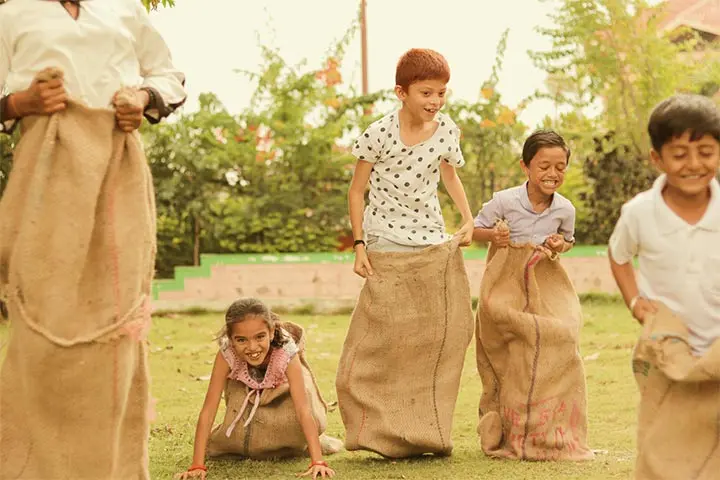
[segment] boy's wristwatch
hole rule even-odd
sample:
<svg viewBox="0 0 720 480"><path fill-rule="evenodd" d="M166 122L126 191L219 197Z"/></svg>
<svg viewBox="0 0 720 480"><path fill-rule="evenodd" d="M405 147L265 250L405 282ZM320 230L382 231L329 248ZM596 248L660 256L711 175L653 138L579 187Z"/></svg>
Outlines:
<svg viewBox="0 0 720 480"><path fill-rule="evenodd" d="M353 246L353 248L354 250L357 245L362 244L364 246L366 246L366 242L364 240L360 239L361 240L355 240Z"/></svg>

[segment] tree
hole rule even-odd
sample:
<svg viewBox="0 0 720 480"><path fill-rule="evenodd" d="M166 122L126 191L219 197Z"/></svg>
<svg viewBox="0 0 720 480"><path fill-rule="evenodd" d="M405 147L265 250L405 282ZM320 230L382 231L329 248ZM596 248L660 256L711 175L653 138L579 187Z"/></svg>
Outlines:
<svg viewBox="0 0 720 480"><path fill-rule="evenodd" d="M338 65L353 30L330 52L324 68L319 70L290 66L273 49L263 48L264 63L259 73L248 73L258 84L249 108L236 116L229 115L212 94L202 95L200 112L180 116L177 121L145 128L146 151L153 172L158 201L158 275L170 275L175 264L199 263L201 252L275 253L336 250L340 239L348 230L346 198L354 160L342 140L354 135L368 120L364 115L365 110L386 94L358 96L351 90L344 94Z"/></svg>
<svg viewBox="0 0 720 480"><path fill-rule="evenodd" d="M658 31L658 23L664 11L649 8L644 0L551 0L559 6L551 18L555 26L537 29L552 41L552 50L545 52L529 52L536 64L564 87L558 96L562 103L575 108L600 107L601 112L597 119L599 127L615 133L615 141L628 147L632 153L645 158L649 149L646 127L650 112L659 101L679 91L692 91L699 75L707 76L706 69L689 70L683 59L683 54L691 52L698 41L695 35L688 35L676 41Z"/></svg>
<svg viewBox="0 0 720 480"><path fill-rule="evenodd" d="M142 0L145 7L149 10L153 10L157 9L160 4L164 7L170 7L174 6L175 2L174 0Z"/></svg>
<svg viewBox="0 0 720 480"><path fill-rule="evenodd" d="M643 162L637 161L628 147L619 145L609 137L595 140L596 149L595 153L588 156L583 165L585 175L594 187L592 194L587 196L587 203L584 215L578 223L576 236L581 239L583 243L598 244L605 244L611 235L620 213L620 207L629 198L628 191L633 195L648 188L655 176L654 172L648 168ZM608 145L613 145L612 150L608 150Z"/></svg>
<svg viewBox="0 0 720 480"><path fill-rule="evenodd" d="M662 8L650 8L644 0L550 0L558 7L551 16L554 26L538 30L551 41L551 51L529 53L536 64L550 76L558 87L550 97L571 111L562 115L554 124L558 130L569 132L581 149L577 154L585 159L584 174L590 189L586 198L592 213L586 216L578 228L588 238L577 237L582 241L605 242L609 236L623 203L638 192L647 188L655 174L648 161L650 144L647 132L647 124L651 111L661 100L678 92L700 92L720 83L720 68L714 63L688 65L698 44L699 37L688 29L666 33L659 32L658 24L665 12ZM596 116L588 116L582 112L599 111Z"/></svg>
<svg viewBox="0 0 720 480"><path fill-rule="evenodd" d="M524 176L518 164L523 139L528 127L517 121L517 116L524 107L527 101L523 101L514 109L503 103L501 95L498 89L499 75L501 71L509 32L505 31L498 42L495 61L490 76L481 86L479 98L476 102L452 101L447 104L447 112L459 126L462 132L461 146L467 164L457 171L463 182L471 208L479 209L482 204L490 199L494 192L518 184ZM443 191L444 212L450 224L459 222L460 215Z"/></svg>
<svg viewBox="0 0 720 480"><path fill-rule="evenodd" d="M340 239L349 229L346 199L354 161L342 139L352 135L365 123L364 111L385 96L383 92L366 96L355 96L353 90L344 95L340 89L342 79L338 68L345 48L354 33L352 28L330 55L323 70L302 72L301 67L292 67L284 62L277 52L263 48L265 63L261 74L251 76L259 82L249 109L240 116L258 146L251 160L253 165L239 164L236 171L239 180L229 197L216 204L217 213L226 220L217 224L216 234L222 251L241 252L291 252L336 250ZM254 170L259 165L264 173L254 179L248 177L248 169Z"/></svg>
<svg viewBox="0 0 720 480"><path fill-rule="evenodd" d="M201 239L206 225L213 225L208 215L209 206L229 185L226 173L236 165L236 157L242 154L242 145L235 141L227 146L217 132L224 130L235 131L239 128L236 119L225 110L213 94L203 94L200 98L199 111L181 116L176 122L165 122L156 126L144 128L146 153L153 175L157 201L159 255L169 255L178 263L192 263L198 266L201 247ZM192 257L187 259L180 253L188 249L177 248L187 244L192 245ZM159 270L164 270L164 260L160 260Z"/></svg>

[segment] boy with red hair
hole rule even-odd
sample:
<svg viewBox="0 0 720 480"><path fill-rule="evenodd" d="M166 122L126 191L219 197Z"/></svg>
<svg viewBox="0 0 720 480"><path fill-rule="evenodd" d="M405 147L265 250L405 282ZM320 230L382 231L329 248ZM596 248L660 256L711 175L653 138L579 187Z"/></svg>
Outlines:
<svg viewBox="0 0 720 480"><path fill-rule="evenodd" d="M403 106L369 126L354 145L353 152L358 160L349 193L349 206L356 256L354 271L365 279L345 342L336 381L340 411L347 431L345 447L349 450L371 450L386 457L401 458L425 454L448 455L452 452L451 426L466 349L472 337L472 313L468 280L459 246L472 243L473 219L463 187L455 169L465 164L460 145L460 130L449 117L440 111L445 103L450 70L444 57L433 50L413 49L404 54L397 65L395 91ZM446 233L437 191L440 178L462 215L463 225L454 237ZM365 207L365 191L369 181L369 204Z"/></svg>
<svg viewBox="0 0 720 480"><path fill-rule="evenodd" d="M446 102L447 84L450 78L450 69L444 57L435 51L424 49L411 49L403 55L397 64L395 92L403 107L372 123L355 143L352 151L358 160L349 193L349 207L356 252L355 272L364 278L373 272L365 251L411 251L447 241L450 237L446 232L437 193L440 178L463 217L463 225L458 233L462 238L461 244L469 245L472 239L473 219L463 186L455 169L465 164L460 145L460 130L450 118L440 111ZM369 181L369 205L365 207L365 191Z"/></svg>

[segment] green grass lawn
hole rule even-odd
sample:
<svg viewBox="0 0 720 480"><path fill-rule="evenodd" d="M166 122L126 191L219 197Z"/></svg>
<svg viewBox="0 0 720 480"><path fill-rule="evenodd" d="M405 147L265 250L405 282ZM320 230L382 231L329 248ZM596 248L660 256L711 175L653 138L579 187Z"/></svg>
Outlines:
<svg viewBox="0 0 720 480"><path fill-rule="evenodd" d="M576 479L590 480L630 479L633 472L637 394L630 367L630 355L638 330L622 304L598 301L584 303L585 326L583 332L582 347L588 381L590 446L599 452L595 461L582 464L517 462L492 460L484 456L478 446L476 433L477 409L481 386L474 364L474 342L468 353L454 420L453 438L455 449L452 456L444 459L426 458L403 461L388 461L369 453L342 453L328 458L340 478L356 480L373 479L551 479L555 480ZM160 317L155 319L151 336L150 359L153 378L152 391L157 401L157 418L152 427L150 446L151 478L166 479L190 465L196 418L203 400L212 363L216 350L212 337L222 324L222 314ZM330 403L336 399L334 387L335 372L349 320L349 316L291 316L285 318L303 325L308 331L307 355L326 400ZM288 479L307 465L308 459L267 462L230 459L211 460L207 462L211 479ZM328 434L342 438L344 434L339 412L335 410L329 414ZM225 412L222 406L218 418Z"/></svg>

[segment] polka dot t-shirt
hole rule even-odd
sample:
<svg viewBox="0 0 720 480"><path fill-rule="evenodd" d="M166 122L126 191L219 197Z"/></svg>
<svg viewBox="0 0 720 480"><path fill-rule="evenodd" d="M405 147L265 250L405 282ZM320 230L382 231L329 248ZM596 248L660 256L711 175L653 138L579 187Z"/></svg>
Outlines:
<svg viewBox="0 0 720 480"><path fill-rule="evenodd" d="M446 233L437 192L440 175L440 162L444 161L455 167L462 167L465 162L459 145L460 131L453 121L442 112L437 115L438 128L430 139L412 146L405 146L400 138L399 115L396 111L372 123L355 143L352 150L355 157L374 164L370 178L369 202L364 213L363 229L366 234L379 236L403 245L424 246L443 243L451 237Z"/></svg>

